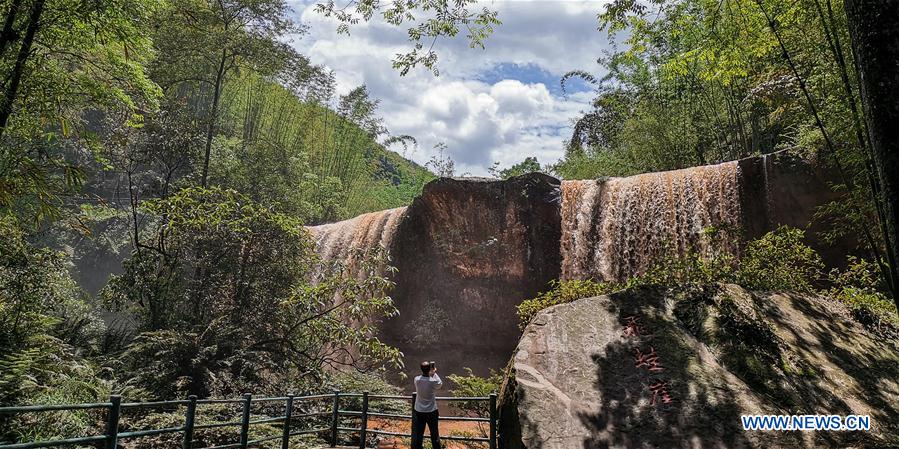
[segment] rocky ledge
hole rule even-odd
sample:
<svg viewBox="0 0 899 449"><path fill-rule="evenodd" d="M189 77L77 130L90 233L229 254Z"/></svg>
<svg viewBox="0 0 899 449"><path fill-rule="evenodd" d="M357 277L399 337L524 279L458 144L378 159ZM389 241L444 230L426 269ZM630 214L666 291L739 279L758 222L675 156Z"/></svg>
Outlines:
<svg viewBox="0 0 899 449"><path fill-rule="evenodd" d="M502 432L506 448L552 449L589 448L650 448L895 447L899 443L899 348L871 335L849 318L844 308L823 298L796 294L754 293L733 285L722 285L700 291L682 292L644 288L585 299L545 309L528 325L511 361L501 396ZM781 414L870 415L872 432L797 432L743 431L739 417L745 414Z"/></svg>

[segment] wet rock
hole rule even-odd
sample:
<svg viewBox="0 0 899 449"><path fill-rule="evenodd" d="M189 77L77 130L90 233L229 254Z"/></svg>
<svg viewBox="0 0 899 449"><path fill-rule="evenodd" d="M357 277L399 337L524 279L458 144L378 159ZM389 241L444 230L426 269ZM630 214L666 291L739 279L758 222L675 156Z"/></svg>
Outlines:
<svg viewBox="0 0 899 449"><path fill-rule="evenodd" d="M413 202L397 229L391 252L397 271L395 276L396 288L392 295L400 312L399 316L384 323L381 328L384 341L400 347L413 371L419 359L439 359L443 373L461 373L463 367L470 367L482 375L505 364L520 335L515 309L516 305L544 289L549 281L560 277L559 180L542 174L530 174L504 181L481 179L439 179L427 185L422 195Z"/></svg>

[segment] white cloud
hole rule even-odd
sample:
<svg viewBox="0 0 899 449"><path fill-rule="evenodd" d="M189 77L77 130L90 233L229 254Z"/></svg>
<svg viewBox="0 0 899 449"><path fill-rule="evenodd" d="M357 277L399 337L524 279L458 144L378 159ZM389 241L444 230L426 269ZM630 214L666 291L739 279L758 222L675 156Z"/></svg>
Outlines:
<svg viewBox="0 0 899 449"><path fill-rule="evenodd" d="M350 36L336 34L336 21L314 13L314 2L293 2L301 20L309 26L309 34L296 42L296 46L314 62L334 70L338 84L338 93L344 93L363 83L367 85L373 97L381 100L380 113L392 134L410 134L418 139L419 149L409 157L420 163L427 162L436 143L444 141L460 172L482 175L495 160L506 166L535 155L541 163L553 163L563 155L563 142L570 136L572 119L589 106L590 92L582 92L565 97L553 93L562 74L574 69L599 70L595 62L607 46L606 35L596 30L596 14L601 8L602 2L570 1L505 1L487 2L482 5L497 10L503 23L488 40L486 50L470 49L463 37L438 42L440 77L435 77L425 69L414 69L404 78L390 65L394 56L409 50L405 30L374 21L352 27ZM507 70L485 82L487 72L501 64L517 64L528 69ZM550 74L550 78L534 75L537 70Z"/></svg>

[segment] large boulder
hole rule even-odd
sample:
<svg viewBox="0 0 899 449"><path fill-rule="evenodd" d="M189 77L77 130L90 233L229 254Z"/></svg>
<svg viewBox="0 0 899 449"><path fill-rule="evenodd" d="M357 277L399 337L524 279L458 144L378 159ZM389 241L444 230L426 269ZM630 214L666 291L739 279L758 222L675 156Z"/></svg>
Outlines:
<svg viewBox="0 0 899 449"><path fill-rule="evenodd" d="M501 396L501 422L505 448L554 449L588 448L895 447L899 441L899 350L896 345L874 337L849 318L841 306L822 298L804 295L751 293L731 284L688 293L642 288L555 306L540 312L525 330L511 362ZM746 414L782 414L870 415L872 432L801 432L743 431L740 416Z"/></svg>

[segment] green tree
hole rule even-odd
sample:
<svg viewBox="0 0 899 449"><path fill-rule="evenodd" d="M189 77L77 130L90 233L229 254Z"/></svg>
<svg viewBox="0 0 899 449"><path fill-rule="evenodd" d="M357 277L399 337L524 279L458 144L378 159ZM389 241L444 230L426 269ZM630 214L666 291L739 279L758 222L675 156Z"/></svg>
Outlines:
<svg viewBox="0 0 899 449"><path fill-rule="evenodd" d="M432 156L426 166L439 177L451 177L455 176L455 162L449 154L447 154L447 146L444 142L440 142L434 145L434 149L438 152Z"/></svg>
<svg viewBox="0 0 899 449"><path fill-rule="evenodd" d="M498 162L488 170L493 176L504 180L529 173L540 172L542 169L536 157L526 157L523 161L513 165L505 169L500 169Z"/></svg>
<svg viewBox="0 0 899 449"><path fill-rule="evenodd" d="M387 362L398 362L399 352L377 340L372 322L397 312L386 292L393 285L377 273L386 263L386 255L375 253L363 255L362 267L326 266L319 261L310 236L296 219L280 214L233 191L216 188L188 188L165 198L145 202L147 212L159 218L155 236L125 262L124 273L112 278L103 295L109 303L137 318L141 332L126 352L123 361L130 366L139 384L161 398L184 392L205 395L213 393L229 394L251 386L262 388L284 379L320 376L324 368L346 366L365 371ZM153 360L151 369L146 369L147 360Z"/></svg>
<svg viewBox="0 0 899 449"><path fill-rule="evenodd" d="M93 402L109 392L108 385L100 379L98 367L84 356L97 355L105 327L96 310L87 300L69 274L67 259L63 253L44 248L37 248L28 243L28 238L14 218L8 215L0 217L0 405L87 402ZM0 439L11 441L63 437L88 431L93 423L85 412L59 412L38 416L0 416Z"/></svg>
<svg viewBox="0 0 899 449"><path fill-rule="evenodd" d="M596 177L673 169L728 160L787 149L819 161L836 173L833 189L844 194L841 199L823 208L819 217L832 225L826 234L832 238L844 234L858 235L887 280L894 277L889 247L890 235L880 197L881 187L858 105L858 78L851 63L846 17L839 14L843 0L802 0L794 3L782 0L661 0L645 3L633 0L617 0L608 4L599 16L601 27L620 39L621 45L600 61L609 71L601 80L581 71L570 73L595 84L597 93L593 107L577 124L566 155L553 169L564 177ZM880 232L872 231L870 223L881 223Z"/></svg>
<svg viewBox="0 0 899 449"><path fill-rule="evenodd" d="M486 377L476 376L470 368L464 367L466 375L452 374L448 376L448 380L456 386L452 391L453 396L460 397L487 397L500 391L504 378L502 372L490 371L490 375ZM490 407L489 402L481 401L452 401L451 405L460 409L470 416L482 418L490 418ZM482 436L486 437L489 427L479 423L478 428Z"/></svg>
<svg viewBox="0 0 899 449"><path fill-rule="evenodd" d="M845 7L848 18L856 64L861 84L861 98L867 120L873 166L869 167L875 188L875 201L881 202L882 217L889 273L886 277L891 288L893 299L899 310L899 219L899 149L895 140L895 122L899 115L899 92L896 85L899 72L894 65L886 62L899 56L899 7L894 0L872 1L846 0Z"/></svg>
<svg viewBox="0 0 899 449"><path fill-rule="evenodd" d="M284 0L187 0L172 3L157 19L154 40L159 53L153 67L153 77L168 93L175 89L197 87L201 89L206 132L201 177L201 186L208 185L209 162L220 114L220 104L226 77L239 70L246 70L268 75L278 74L298 56L282 38L285 34L301 30L289 19L289 8Z"/></svg>
<svg viewBox="0 0 899 449"><path fill-rule="evenodd" d="M32 220L42 220L58 215L59 194L77 188L84 178L80 162L94 156L98 147L105 142L105 135L87 123L90 113L118 126L134 126L140 122L140 113L155 110L159 90L148 77L144 68L152 53L148 36L149 19L157 9L158 0L86 2L78 0L7 0L2 3L3 31L0 37L0 89L3 93L0 104L0 207Z"/></svg>
<svg viewBox="0 0 899 449"><path fill-rule="evenodd" d="M267 77L251 74L233 78L225 85L220 132L214 142L217 157L211 162L210 179L213 183L240 191L256 201L275 206L280 211L297 217L307 224L337 221L366 212L407 205L432 176L424 169L386 149L387 144L410 141L408 137L390 138L377 112L378 102L370 98L366 88L361 86L338 98L336 111L321 103L330 99L334 80L330 73L314 66L307 68L311 73L287 87Z"/></svg>

